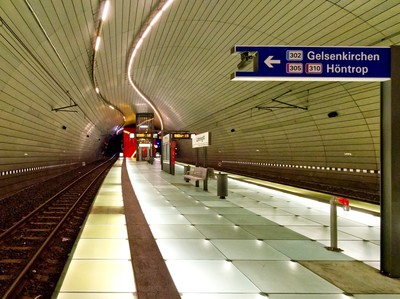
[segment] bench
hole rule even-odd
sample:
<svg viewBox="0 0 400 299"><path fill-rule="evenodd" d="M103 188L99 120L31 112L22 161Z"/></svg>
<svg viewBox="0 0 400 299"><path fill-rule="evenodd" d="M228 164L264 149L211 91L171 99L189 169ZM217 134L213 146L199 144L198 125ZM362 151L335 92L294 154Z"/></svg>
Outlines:
<svg viewBox="0 0 400 299"><path fill-rule="evenodd" d="M204 185L204 182L207 178L207 168L201 167L194 167L194 168L190 170L185 174L184 173L184 178L186 182L190 182L188 181L193 180L196 182L196 187L199 187L199 181L202 180Z"/></svg>

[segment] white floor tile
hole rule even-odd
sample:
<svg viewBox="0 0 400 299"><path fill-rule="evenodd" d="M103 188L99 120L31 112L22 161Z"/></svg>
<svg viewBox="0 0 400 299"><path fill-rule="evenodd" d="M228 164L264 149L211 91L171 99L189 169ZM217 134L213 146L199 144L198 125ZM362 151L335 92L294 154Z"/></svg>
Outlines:
<svg viewBox="0 0 400 299"><path fill-rule="evenodd" d="M78 243L76 248L74 252L74 259L85 259L89 260L108 259L117 259L128 260L131 258L130 251L129 243L127 239L83 239L81 238Z"/></svg>
<svg viewBox="0 0 400 299"><path fill-rule="evenodd" d="M138 298L136 294L134 293L95 293L97 292L89 293L83 293L74 292L70 293L61 293L55 298L60 299L136 299Z"/></svg>
<svg viewBox="0 0 400 299"><path fill-rule="evenodd" d="M233 260L289 260L289 258L275 249L265 243L266 242L255 240L220 240L216 239L211 241L228 259Z"/></svg>
<svg viewBox="0 0 400 299"><path fill-rule="evenodd" d="M234 293L224 294L213 293L201 294L185 293L180 297L183 299L267 299L270 297L266 297L258 294L244 294L246 293L232 294Z"/></svg>
<svg viewBox="0 0 400 299"><path fill-rule="evenodd" d="M290 261L235 261L232 263L251 280L262 292L269 293L327 293L342 293L343 291L331 284L297 263Z"/></svg>
<svg viewBox="0 0 400 299"><path fill-rule="evenodd" d="M81 238L119 238L126 239L128 238L126 226L124 225L88 225L84 227L84 228L81 235Z"/></svg>
<svg viewBox="0 0 400 299"><path fill-rule="evenodd" d="M223 260L227 258L214 246L212 242L204 239L158 239L157 243L164 259L169 260L212 260L216 259Z"/></svg>
<svg viewBox="0 0 400 299"><path fill-rule="evenodd" d="M130 292L135 292L135 286L131 261L115 260L72 260L69 266L67 275L65 277L61 288L61 292L119 292L123 293Z"/></svg>
<svg viewBox="0 0 400 299"><path fill-rule="evenodd" d="M362 261L380 261L380 246L377 245L370 242L362 241L350 241L344 240L338 242L338 247L343 250L343 253L356 259ZM327 242L322 242L323 244L327 244Z"/></svg>
<svg viewBox="0 0 400 299"><path fill-rule="evenodd" d="M155 239L164 239L166 238L169 239L186 238L199 239L203 239L206 237L198 231L194 226L190 225L171 225L167 224L169 225L150 225L150 228Z"/></svg>
<svg viewBox="0 0 400 299"><path fill-rule="evenodd" d="M220 293L257 293L261 291L244 275L230 262L224 261L212 261L176 260L178 261L170 260L166 262L166 263L174 281L179 291L185 293L211 293L215 292Z"/></svg>

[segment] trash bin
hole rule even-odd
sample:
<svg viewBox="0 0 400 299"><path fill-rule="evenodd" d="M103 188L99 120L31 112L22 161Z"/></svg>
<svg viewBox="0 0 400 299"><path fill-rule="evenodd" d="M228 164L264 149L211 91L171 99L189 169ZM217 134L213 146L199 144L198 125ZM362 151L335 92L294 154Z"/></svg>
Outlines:
<svg viewBox="0 0 400 299"><path fill-rule="evenodd" d="M221 199L225 199L226 196L228 196L228 178L227 174L222 174L220 171L217 175L217 197L218 195Z"/></svg>
<svg viewBox="0 0 400 299"><path fill-rule="evenodd" d="M190 170L190 165L185 165L187 166L184 166L183 174L186 175ZM184 178L185 181L188 182L191 180L187 179Z"/></svg>

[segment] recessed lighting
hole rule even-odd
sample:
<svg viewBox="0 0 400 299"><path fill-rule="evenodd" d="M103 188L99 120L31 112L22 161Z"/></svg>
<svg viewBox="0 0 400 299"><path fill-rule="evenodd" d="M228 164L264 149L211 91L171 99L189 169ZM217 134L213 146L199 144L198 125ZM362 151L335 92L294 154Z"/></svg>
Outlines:
<svg viewBox="0 0 400 299"><path fill-rule="evenodd" d="M95 46L95 51L98 51L100 44L101 37L99 36L97 36Z"/></svg>
<svg viewBox="0 0 400 299"><path fill-rule="evenodd" d="M101 20L102 19L103 22L105 20L108 14L110 3L108 0L106 0L104 6L102 16Z"/></svg>

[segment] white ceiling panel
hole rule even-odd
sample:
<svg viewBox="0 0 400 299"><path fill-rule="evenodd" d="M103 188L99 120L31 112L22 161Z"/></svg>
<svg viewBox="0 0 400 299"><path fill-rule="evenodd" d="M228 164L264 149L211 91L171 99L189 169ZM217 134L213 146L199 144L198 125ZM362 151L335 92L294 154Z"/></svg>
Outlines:
<svg viewBox="0 0 400 299"><path fill-rule="evenodd" d="M376 163L379 141L379 83L299 82L232 82L230 78L240 60L240 55L231 55L231 47L242 44L257 45L372 46L400 44L400 3L396 0L378 1L346 0L175 0L148 34L134 59L132 73L128 74L129 59L135 44L166 0L110 0L110 10L107 18L101 24L100 19L104 2L97 0L1 0L0 5L1 24L0 29L1 64L0 69L0 128L9 128L0 133L1 138L15 134L15 140L7 142L7 147L19 149L13 152L18 159L23 151L20 144L38 144L47 142L52 149L58 149L57 159L62 160L64 156L75 158L95 147L100 148L100 141L121 126L135 124L135 114L139 112L153 112L152 108L141 98L128 82L128 75L145 96L156 106L162 117L166 130L214 131L216 150L211 156L218 157L218 148L227 143L233 144L232 159L240 157L240 138L247 138L246 132L255 132L248 138L268 148L269 156L256 155L260 159L272 160L278 156L285 160L311 160L313 155L331 160L328 153L336 152L344 164L343 149L339 143L361 145L360 152L371 150L369 165ZM271 105L276 98L308 109L283 109L261 110L256 107ZM76 103L75 112L55 112L51 109L66 106ZM340 118L331 119L326 116L330 111L338 111ZM95 53L94 48L98 32L101 39L99 50ZM231 128L236 128L236 140L230 140ZM160 129L161 121L156 117L156 128ZM29 134L24 133L23 126L29 126ZM301 139L305 147L298 146ZM97 85L100 95L94 90Z"/></svg>

